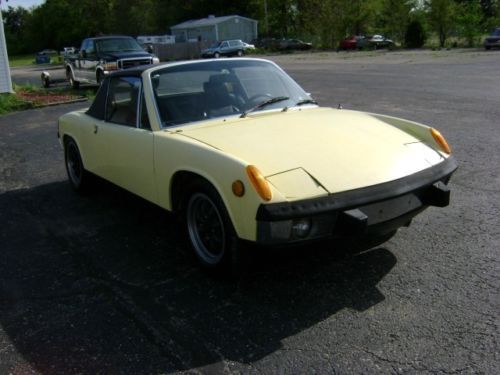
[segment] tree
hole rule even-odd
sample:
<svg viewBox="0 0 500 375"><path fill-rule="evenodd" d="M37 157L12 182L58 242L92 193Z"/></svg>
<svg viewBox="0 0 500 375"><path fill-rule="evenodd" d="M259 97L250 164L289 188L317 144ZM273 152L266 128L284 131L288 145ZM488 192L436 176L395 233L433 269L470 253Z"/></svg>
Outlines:
<svg viewBox="0 0 500 375"><path fill-rule="evenodd" d="M462 37L466 39L468 47L472 47L476 39L482 34L481 30L482 22L482 12L480 2L479 0L472 0L467 2L464 2L458 5L457 10L457 28L459 33Z"/></svg>
<svg viewBox="0 0 500 375"><path fill-rule="evenodd" d="M405 46L409 48L420 48L424 45L426 38L425 31L422 24L420 20L414 18L408 25L405 35Z"/></svg>
<svg viewBox="0 0 500 375"><path fill-rule="evenodd" d="M439 38L439 44L442 49L445 45L446 40L455 26L456 10L456 3L452 0L427 0L425 5L428 11L429 20L431 25L437 33Z"/></svg>
<svg viewBox="0 0 500 375"><path fill-rule="evenodd" d="M404 40L405 34L408 26L410 15L410 11L415 7L415 0L383 0L382 14L385 32L390 35L393 40L401 42Z"/></svg>
<svg viewBox="0 0 500 375"><path fill-rule="evenodd" d="M28 41L24 32L30 23L31 13L26 9L22 7L18 7L14 8L9 6L7 10L2 12L6 42L9 49L8 53L14 55L29 52L29 45L27 45Z"/></svg>

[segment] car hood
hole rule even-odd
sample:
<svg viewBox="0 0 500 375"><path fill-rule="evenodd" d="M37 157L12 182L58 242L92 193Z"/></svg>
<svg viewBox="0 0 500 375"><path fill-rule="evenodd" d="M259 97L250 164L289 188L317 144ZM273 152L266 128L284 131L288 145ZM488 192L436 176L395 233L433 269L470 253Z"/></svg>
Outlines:
<svg viewBox="0 0 500 375"><path fill-rule="evenodd" d="M302 198L300 192L292 188L294 181L303 180L297 185L303 185L306 190L316 190L316 195L344 191L394 180L418 172L442 161L443 157L436 151L413 136L390 125L371 114L360 112L327 108L305 108L301 110L290 110L286 112L269 112L252 114L245 118L234 118L204 126L183 129L182 134L240 158L250 164L256 165L271 183L288 198Z"/></svg>

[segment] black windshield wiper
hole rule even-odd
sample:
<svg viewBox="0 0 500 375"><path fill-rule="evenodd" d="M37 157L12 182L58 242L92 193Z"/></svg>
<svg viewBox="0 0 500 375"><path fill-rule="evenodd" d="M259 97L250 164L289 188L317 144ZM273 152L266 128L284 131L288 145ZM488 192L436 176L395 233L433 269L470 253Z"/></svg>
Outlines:
<svg viewBox="0 0 500 375"><path fill-rule="evenodd" d="M318 102L312 99L304 99L299 101L293 106L300 106L306 104L312 104L317 105L318 103ZM283 112L287 112L289 108L288 106L285 106L282 111Z"/></svg>
<svg viewBox="0 0 500 375"><path fill-rule="evenodd" d="M249 109L245 111L241 114L240 118L243 118L247 116L247 114L256 110L264 107L270 104L276 103L282 101L287 100L290 98L286 96L279 96L277 97L271 98L264 101Z"/></svg>
<svg viewBox="0 0 500 375"><path fill-rule="evenodd" d="M304 99L299 101L294 105L296 106L300 106L306 104L313 104L317 105L318 103L318 102L312 99Z"/></svg>

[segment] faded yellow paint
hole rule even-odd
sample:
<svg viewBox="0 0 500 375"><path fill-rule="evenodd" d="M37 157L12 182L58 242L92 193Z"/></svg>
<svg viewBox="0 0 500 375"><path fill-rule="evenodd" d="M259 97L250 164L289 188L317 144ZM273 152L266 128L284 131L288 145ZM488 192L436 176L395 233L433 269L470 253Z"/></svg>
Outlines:
<svg viewBox="0 0 500 375"><path fill-rule="evenodd" d="M207 179L220 194L239 237L248 240L256 240L256 213L259 206L265 203L252 188L245 171L246 166L253 164L261 170L271 184L273 197L270 203L305 199L373 185L397 179L423 170L444 160L447 156L441 152L425 126L395 118L352 111L310 107L289 109L286 113L275 110L250 113L245 119L235 116L186 124L162 130L152 97L152 89L148 79L144 79L144 90L152 131L111 124L93 118L80 111L70 113L60 117L60 134L70 136L76 140L86 169L168 210L172 210L171 183L176 172L189 171ZM235 197L230 187L235 180L244 181L246 193L243 197Z"/></svg>

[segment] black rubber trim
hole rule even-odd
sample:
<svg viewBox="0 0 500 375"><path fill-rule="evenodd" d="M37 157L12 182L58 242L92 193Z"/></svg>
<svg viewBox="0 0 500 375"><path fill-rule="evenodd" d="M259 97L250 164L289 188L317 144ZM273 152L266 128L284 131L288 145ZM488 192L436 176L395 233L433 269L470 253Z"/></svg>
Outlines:
<svg viewBox="0 0 500 375"><path fill-rule="evenodd" d="M447 180L457 168L457 164L454 158L450 156L444 161L434 166L406 177L391 181L358 189L337 193L323 197L290 202L286 202L260 205L257 212L256 219L260 221L266 221L285 220L319 214L335 210L341 210L360 206L381 201L408 193L442 180Z"/></svg>

